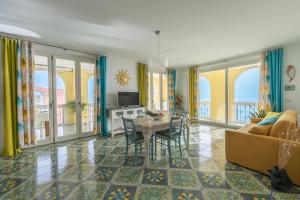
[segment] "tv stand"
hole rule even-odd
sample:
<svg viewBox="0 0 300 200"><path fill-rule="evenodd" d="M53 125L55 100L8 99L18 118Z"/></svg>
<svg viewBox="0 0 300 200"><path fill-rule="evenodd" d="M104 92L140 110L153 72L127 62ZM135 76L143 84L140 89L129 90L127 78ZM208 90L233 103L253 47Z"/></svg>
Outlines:
<svg viewBox="0 0 300 200"><path fill-rule="evenodd" d="M115 134L122 133L124 132L124 127L122 119L122 117L135 118L140 115L138 114L146 111L145 107L141 106L130 106L128 107L124 107L108 108L108 110L109 128L113 138Z"/></svg>

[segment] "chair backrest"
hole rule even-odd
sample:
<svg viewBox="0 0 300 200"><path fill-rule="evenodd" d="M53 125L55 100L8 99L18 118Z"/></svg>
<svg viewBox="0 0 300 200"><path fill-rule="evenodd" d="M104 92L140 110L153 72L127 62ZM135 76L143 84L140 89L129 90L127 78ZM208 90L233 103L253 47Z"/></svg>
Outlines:
<svg viewBox="0 0 300 200"><path fill-rule="evenodd" d="M128 139L128 137L132 137L135 138L136 136L136 131L135 126L133 120L134 119L130 119L122 117L123 123L124 125L125 135Z"/></svg>
<svg viewBox="0 0 300 200"><path fill-rule="evenodd" d="M183 125L183 116L173 116L172 118L171 116L169 127L169 132L170 136L177 135L177 134L181 134Z"/></svg>

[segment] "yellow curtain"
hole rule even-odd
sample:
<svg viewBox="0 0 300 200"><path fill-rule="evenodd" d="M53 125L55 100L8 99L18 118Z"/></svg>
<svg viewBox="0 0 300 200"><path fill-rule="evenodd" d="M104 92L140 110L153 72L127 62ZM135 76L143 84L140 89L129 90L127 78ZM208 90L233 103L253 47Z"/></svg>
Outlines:
<svg viewBox="0 0 300 200"><path fill-rule="evenodd" d="M147 106L148 104L148 66L146 64L138 63L138 86L139 94L140 104L144 106Z"/></svg>
<svg viewBox="0 0 300 200"><path fill-rule="evenodd" d="M191 67L189 70L189 106L190 116L193 117L197 117L198 115L198 82L197 67Z"/></svg>
<svg viewBox="0 0 300 200"><path fill-rule="evenodd" d="M13 39L3 38L1 40L2 61L3 81L4 106L4 141L3 156L12 156L20 152L20 149L18 144L17 125L17 95L16 97L17 91L17 78L16 74L17 70L17 40Z"/></svg>

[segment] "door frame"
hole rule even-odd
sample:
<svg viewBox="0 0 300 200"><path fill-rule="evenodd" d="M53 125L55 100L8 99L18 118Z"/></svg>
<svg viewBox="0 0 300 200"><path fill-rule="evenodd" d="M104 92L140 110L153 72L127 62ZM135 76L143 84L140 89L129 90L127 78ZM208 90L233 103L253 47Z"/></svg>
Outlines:
<svg viewBox="0 0 300 200"><path fill-rule="evenodd" d="M52 54L52 81L53 79L52 85L53 83L52 87L53 93L52 91L53 99L53 103L54 107L53 112L53 132L54 138L53 136L54 143L73 139L79 138L79 131L80 129L78 121L79 106L78 97L78 87L77 87L79 83L78 80L78 64L77 59L75 56L66 54ZM75 103L75 114L76 118L75 123L75 129L76 133L74 135L68 136L64 136L58 137L57 115L57 107L56 88L56 59L61 59L70 60L74 61L75 65L74 64L75 76Z"/></svg>

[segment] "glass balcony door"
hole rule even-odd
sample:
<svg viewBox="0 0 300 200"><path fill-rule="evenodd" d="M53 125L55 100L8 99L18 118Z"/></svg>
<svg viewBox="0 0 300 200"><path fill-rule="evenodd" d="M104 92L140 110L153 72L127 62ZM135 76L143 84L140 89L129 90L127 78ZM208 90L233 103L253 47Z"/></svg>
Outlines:
<svg viewBox="0 0 300 200"><path fill-rule="evenodd" d="M80 94L80 108L79 106L80 112L80 122L79 122L81 126L81 136L87 136L93 134L94 124L94 107L95 97L94 93L95 81L94 76L95 78L95 65L93 61L86 60L80 62Z"/></svg>
<svg viewBox="0 0 300 200"><path fill-rule="evenodd" d="M168 79L167 74L159 72L150 72L149 75L149 85L148 90L150 99L148 107L152 110L156 112L168 112Z"/></svg>
<svg viewBox="0 0 300 200"><path fill-rule="evenodd" d="M56 56L41 53L34 55L35 70L34 73L34 77L35 119L35 130L37 137L38 145L47 144L59 141L63 141L80 137L84 137L93 134L94 120L94 82L95 60L87 58L83 58L62 56Z"/></svg>
<svg viewBox="0 0 300 200"><path fill-rule="evenodd" d="M205 71L204 69L199 70L198 77L199 83L199 103L198 118L201 120L222 124L237 126L241 126L250 121L250 112L256 110L258 105L259 84L260 70L260 63L254 63L248 63L243 65L229 66L219 69Z"/></svg>
<svg viewBox="0 0 300 200"><path fill-rule="evenodd" d="M55 137L55 141L60 141L75 138L79 136L78 132L77 117L79 110L79 103L80 103L77 99L78 92L76 91L78 82L77 79L76 60L71 58L58 57L54 57L53 79L54 93L54 101L55 113L54 117Z"/></svg>
<svg viewBox="0 0 300 200"><path fill-rule="evenodd" d="M51 61L51 56L45 55L34 55L34 71L33 75L34 85L34 96L35 118L35 131L37 139L37 144L47 144L53 142L53 107L52 94L51 96L52 90L52 81L50 59Z"/></svg>

